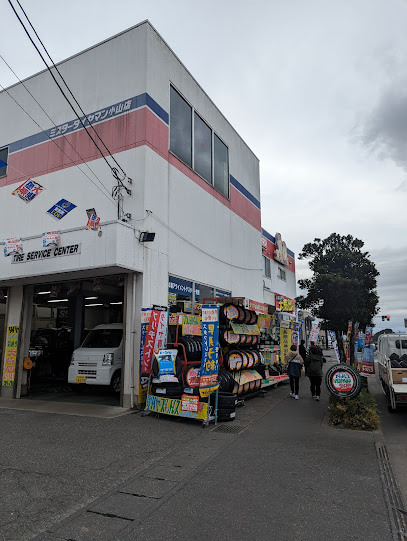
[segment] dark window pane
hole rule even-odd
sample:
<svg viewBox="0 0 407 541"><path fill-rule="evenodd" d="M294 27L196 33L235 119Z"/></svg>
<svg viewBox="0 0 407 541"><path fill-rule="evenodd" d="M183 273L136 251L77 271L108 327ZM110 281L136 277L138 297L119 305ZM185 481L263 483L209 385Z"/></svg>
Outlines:
<svg viewBox="0 0 407 541"><path fill-rule="evenodd" d="M0 177L6 176L7 172L8 154L8 148L5 148L0 150Z"/></svg>
<svg viewBox="0 0 407 541"><path fill-rule="evenodd" d="M122 340L123 330L121 329L94 329L89 332L82 345L83 348L108 348L110 347L115 348L119 347Z"/></svg>
<svg viewBox="0 0 407 541"><path fill-rule="evenodd" d="M171 86L170 91L170 150L186 164L192 167L192 109L182 97Z"/></svg>
<svg viewBox="0 0 407 541"><path fill-rule="evenodd" d="M229 180L228 157L228 149L220 139L215 135L214 138L214 187L221 193L227 197L229 197Z"/></svg>
<svg viewBox="0 0 407 541"><path fill-rule="evenodd" d="M211 130L195 112L194 119L194 168L196 172L206 180L211 183L212 179L212 134Z"/></svg>

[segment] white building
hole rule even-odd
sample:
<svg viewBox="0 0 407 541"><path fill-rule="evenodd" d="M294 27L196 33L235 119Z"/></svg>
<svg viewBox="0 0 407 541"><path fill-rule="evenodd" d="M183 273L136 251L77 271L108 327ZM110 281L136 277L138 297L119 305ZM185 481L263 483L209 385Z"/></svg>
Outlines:
<svg viewBox="0 0 407 541"><path fill-rule="evenodd" d="M4 327L0 330L3 347L1 396L18 397L25 392L27 379L22 360L28 355L31 331L36 328L66 324L72 328L72 348L80 344L84 331L100 323L123 322L125 331L121 405L128 407L137 402L140 314L142 306L167 305L169 291L179 299L199 302L206 296L230 294L262 301L264 293L262 272L259 163L256 157L149 22L144 22L60 63L58 68L95 129L117 163L112 158L84 118L85 125L103 153L103 158L48 73L44 71L0 93L0 189L2 205L0 216L1 238L21 237L24 256L0 257L0 303L4 316ZM14 353L8 347L9 365L15 369L12 384L5 386L4 369L7 345L4 337L12 326L17 326ZM45 188L28 204L12 192L29 178ZM43 249L42 233L60 230L60 248ZM49 211L63 199L76 206L58 221ZM95 209L101 220L99 231L86 230L88 209ZM105 160L121 174L120 168L129 176L119 183L113 176ZM284 294L291 292L292 272L286 274L286 288L272 290ZM155 232L154 242L139 242L140 232ZM119 202L111 196L116 185L120 187ZM33 95L46 112L42 110L27 90Z"/></svg>

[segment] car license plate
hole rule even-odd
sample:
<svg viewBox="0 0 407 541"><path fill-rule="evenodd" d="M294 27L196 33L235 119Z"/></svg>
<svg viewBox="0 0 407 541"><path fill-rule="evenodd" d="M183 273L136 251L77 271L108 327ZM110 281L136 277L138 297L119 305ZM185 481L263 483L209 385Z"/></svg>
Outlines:
<svg viewBox="0 0 407 541"><path fill-rule="evenodd" d="M86 383L86 376L76 376L76 383Z"/></svg>

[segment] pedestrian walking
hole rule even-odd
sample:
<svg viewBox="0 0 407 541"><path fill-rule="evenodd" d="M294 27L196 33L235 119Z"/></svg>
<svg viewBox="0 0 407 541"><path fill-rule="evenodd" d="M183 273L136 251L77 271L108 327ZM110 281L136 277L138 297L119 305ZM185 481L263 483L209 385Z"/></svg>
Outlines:
<svg viewBox="0 0 407 541"><path fill-rule="evenodd" d="M310 388L312 397L317 401L321 400L320 399L321 391L321 386L323 374L322 368L324 361L322 354L320 354L319 348L314 344L310 344L309 352L305 359L305 375L309 377L310 381Z"/></svg>
<svg viewBox="0 0 407 541"><path fill-rule="evenodd" d="M304 361L306 357L306 353L305 340L301 340L301 342L299 346L299 355L301 356Z"/></svg>
<svg viewBox="0 0 407 541"><path fill-rule="evenodd" d="M299 380L301 376L301 372L303 367L303 358L297 353L295 344L290 347L291 352L286 355L285 362L286 369L290 379L290 385L291 391L290 396L298 400L299 398Z"/></svg>

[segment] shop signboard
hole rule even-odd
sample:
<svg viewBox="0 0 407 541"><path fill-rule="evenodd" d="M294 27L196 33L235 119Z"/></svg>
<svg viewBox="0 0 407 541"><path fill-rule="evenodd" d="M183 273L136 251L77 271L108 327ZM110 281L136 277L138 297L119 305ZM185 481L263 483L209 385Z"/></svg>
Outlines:
<svg viewBox="0 0 407 541"><path fill-rule="evenodd" d="M292 299L283 295L277 294L276 292L275 297L275 302L276 310L283 312L292 313L295 311L295 301Z"/></svg>
<svg viewBox="0 0 407 541"><path fill-rule="evenodd" d="M358 372L347 364L336 364L327 371L325 378L328 390L334 395L340 398L351 398L359 394L361 385L361 380Z"/></svg>
<svg viewBox="0 0 407 541"><path fill-rule="evenodd" d="M255 311L258 313L264 314L268 314L268 305L264 303L254 301L250 299L246 299L245 303L247 309Z"/></svg>
<svg viewBox="0 0 407 541"><path fill-rule="evenodd" d="M281 359L284 361L286 357L290 351L291 343L291 330L289 329L284 328L280 327L280 339Z"/></svg>
<svg viewBox="0 0 407 541"><path fill-rule="evenodd" d="M182 410L182 400L156 396L148 394L146 405L146 410L153 412L176 416L192 418L193 419L206 420L208 415L208 404L198 401L198 411Z"/></svg>
<svg viewBox="0 0 407 541"><path fill-rule="evenodd" d="M149 377L143 374L143 369L142 364L143 354L148 325L150 321L152 309L150 308L142 308L141 313L141 321L140 344L140 357L139 364L140 368L139 373L139 403L143 403L147 394Z"/></svg>
<svg viewBox="0 0 407 541"><path fill-rule="evenodd" d="M12 254L16 255L20 255L23 251L23 247L22 240L20 237L10 237L12 238L4 239L3 242L3 246L4 256L7 257L11 255Z"/></svg>
<svg viewBox="0 0 407 541"><path fill-rule="evenodd" d="M182 333L185 337L185 335L189 335L202 336L201 324L202 326L202 320L201 316L194 315L184 314L182 320Z"/></svg>
<svg viewBox="0 0 407 541"><path fill-rule="evenodd" d="M17 358L17 350L19 331L19 326L9 326L7 330L6 349L4 359L3 387L13 387L14 385L16 364Z"/></svg>
<svg viewBox="0 0 407 541"><path fill-rule="evenodd" d="M309 348L311 342L313 342L317 345L319 333L319 324L317 323L313 323L311 329L308 339L307 349L308 348Z"/></svg>
<svg viewBox="0 0 407 541"><path fill-rule="evenodd" d="M154 307L153 305L153 310L156 309L160 311L160 314L158 322L158 327L154 347L154 351L156 351L163 348L165 344L166 340L167 331L168 323L168 311L167 307Z"/></svg>
<svg viewBox="0 0 407 541"><path fill-rule="evenodd" d="M280 263L286 266L288 265L288 256L286 244L282 239L281 234L276 232L275 237L275 242L274 259Z"/></svg>
<svg viewBox="0 0 407 541"><path fill-rule="evenodd" d="M219 366L218 356L219 344L219 312L218 307L209 305L202 305L202 354L199 390L201 397L207 397L212 392L219 388L219 383L217 382Z"/></svg>
<svg viewBox="0 0 407 541"><path fill-rule="evenodd" d="M260 333L259 327L256 325L237 324L232 322L231 325L234 332L234 333L238 334L251 335L259 335Z"/></svg>
<svg viewBox="0 0 407 541"><path fill-rule="evenodd" d="M177 300L177 297L175 293L169 293L168 296L168 302L169 306L175 305Z"/></svg>
<svg viewBox="0 0 407 541"><path fill-rule="evenodd" d="M258 319L257 324L259 328L271 328L272 316L268 314L260 314L262 313L258 314Z"/></svg>
<svg viewBox="0 0 407 541"><path fill-rule="evenodd" d="M335 332L333 331L328 331L330 337L331 343L334 349L336 357L338 363L340 363L340 357L339 350L336 338Z"/></svg>
<svg viewBox="0 0 407 541"><path fill-rule="evenodd" d="M81 243L71 245L58 247L48 247L41 250L37 250L25 253L14 253L11 263L21 263L35 261L46 260L50 260L58 257L72 255L76 255L81 253Z"/></svg>
<svg viewBox="0 0 407 541"><path fill-rule="evenodd" d="M170 313L169 316L169 325L175 325L182 324L183 314L181 313Z"/></svg>

